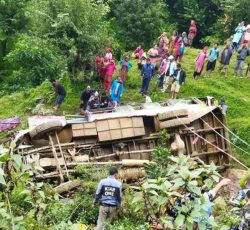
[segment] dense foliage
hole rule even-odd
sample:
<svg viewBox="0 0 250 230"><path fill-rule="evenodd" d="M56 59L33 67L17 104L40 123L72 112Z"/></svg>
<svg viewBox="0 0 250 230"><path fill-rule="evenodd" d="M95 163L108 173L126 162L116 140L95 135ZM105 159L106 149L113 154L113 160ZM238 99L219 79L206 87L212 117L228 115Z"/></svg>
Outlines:
<svg viewBox="0 0 250 230"><path fill-rule="evenodd" d="M7 55L5 59L7 63L11 66L12 70L12 74L10 78L10 84L12 85L12 89L17 89L21 87L34 86L41 84L45 79L59 78L62 72L66 70L66 64L62 57L54 47L44 40L37 37L25 36L20 38L16 44L14 49ZM16 84L17 81L20 84Z"/></svg>
<svg viewBox="0 0 250 230"><path fill-rule="evenodd" d="M132 49L138 46L138 44L143 44L143 46L149 47L152 43L161 33L167 29L168 14L166 6L162 0L147 0L149 1L137 0L133 1L127 0L120 0L114 1L111 5L111 9L114 16L114 20L118 25L118 36L127 49Z"/></svg>

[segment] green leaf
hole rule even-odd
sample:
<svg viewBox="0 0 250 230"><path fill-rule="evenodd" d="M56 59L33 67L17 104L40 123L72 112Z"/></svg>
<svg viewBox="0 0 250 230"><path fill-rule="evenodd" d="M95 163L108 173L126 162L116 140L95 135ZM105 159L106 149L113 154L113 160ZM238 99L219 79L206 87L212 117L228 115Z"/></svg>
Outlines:
<svg viewBox="0 0 250 230"><path fill-rule="evenodd" d="M174 184L174 185L170 190L172 191L178 189L184 185L185 183L185 182L182 178L178 178L172 181Z"/></svg>
<svg viewBox="0 0 250 230"><path fill-rule="evenodd" d="M199 222L198 224L199 230L206 230L206 223L202 222Z"/></svg>
<svg viewBox="0 0 250 230"><path fill-rule="evenodd" d="M12 158L15 163L17 166L18 167L20 168L22 164L22 157L21 156L16 154L17 155L12 155Z"/></svg>
<svg viewBox="0 0 250 230"><path fill-rule="evenodd" d="M10 158L10 154L6 153L0 156L0 162L4 163L7 162Z"/></svg>
<svg viewBox="0 0 250 230"><path fill-rule="evenodd" d="M185 220L185 216L181 214L180 214L176 217L175 222L177 230L178 229L183 226Z"/></svg>
<svg viewBox="0 0 250 230"><path fill-rule="evenodd" d="M193 230L193 220L189 220L191 219L189 218L185 221L185 225L188 230Z"/></svg>
<svg viewBox="0 0 250 230"><path fill-rule="evenodd" d="M158 196L158 194L155 190L151 190L148 192L152 195Z"/></svg>
<svg viewBox="0 0 250 230"><path fill-rule="evenodd" d="M135 195L132 201L132 203L136 203L142 200L143 200L143 196L142 192L139 192L135 193Z"/></svg>
<svg viewBox="0 0 250 230"><path fill-rule="evenodd" d="M207 188L211 189L213 185L213 181L212 180L208 178L209 179L204 180L204 184L205 184Z"/></svg>
<svg viewBox="0 0 250 230"><path fill-rule="evenodd" d="M190 216L193 218L201 217L202 215L202 213L198 211L195 210L191 212Z"/></svg>
<svg viewBox="0 0 250 230"><path fill-rule="evenodd" d="M185 167L186 168L182 167L181 166L181 170L179 170L179 173L184 180L188 180L186 179L190 178L190 171Z"/></svg>
<svg viewBox="0 0 250 230"><path fill-rule="evenodd" d="M44 199L45 199L45 195L43 191L40 191L38 192L40 196Z"/></svg>
<svg viewBox="0 0 250 230"><path fill-rule="evenodd" d="M205 172L206 171L202 168L197 168L199 169L196 169L190 172L190 175L192 179L195 179L199 177L201 173Z"/></svg>
<svg viewBox="0 0 250 230"><path fill-rule="evenodd" d="M165 192L169 190L172 186L172 184L168 181L166 180L165 182L161 184L160 189Z"/></svg>
<svg viewBox="0 0 250 230"><path fill-rule="evenodd" d="M199 196L201 196L201 189L199 187L191 185L188 185L187 187L188 191L196 194Z"/></svg>
<svg viewBox="0 0 250 230"><path fill-rule="evenodd" d="M6 185L6 182L4 176L0 174L0 184L5 185Z"/></svg>

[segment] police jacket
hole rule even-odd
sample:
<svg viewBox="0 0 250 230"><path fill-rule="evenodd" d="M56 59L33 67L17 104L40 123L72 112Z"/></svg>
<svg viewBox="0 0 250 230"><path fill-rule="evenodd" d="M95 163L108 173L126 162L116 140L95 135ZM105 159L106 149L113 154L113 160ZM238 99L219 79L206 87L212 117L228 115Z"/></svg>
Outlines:
<svg viewBox="0 0 250 230"><path fill-rule="evenodd" d="M154 75L155 69L154 65L152 64L146 64L148 63L145 64L142 66L141 75L143 78L150 78Z"/></svg>
<svg viewBox="0 0 250 230"><path fill-rule="evenodd" d="M109 177L100 181L97 188L96 192L96 196L94 200L94 204L98 203L99 201L101 205L106 206L120 207L121 202L122 190L122 186L120 181L116 180L114 176L109 176Z"/></svg>

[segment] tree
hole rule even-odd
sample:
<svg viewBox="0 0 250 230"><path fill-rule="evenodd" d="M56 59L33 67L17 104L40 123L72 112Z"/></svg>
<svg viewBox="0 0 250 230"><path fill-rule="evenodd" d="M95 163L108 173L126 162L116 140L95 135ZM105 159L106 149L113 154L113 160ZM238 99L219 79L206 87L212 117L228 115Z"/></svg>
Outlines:
<svg viewBox="0 0 250 230"><path fill-rule="evenodd" d="M45 79L56 78L66 69L66 64L62 57L58 52L56 48L51 45L45 40L35 37L26 36L22 36L16 44L14 49L6 56L5 61L11 66L12 72L10 83L14 83L13 85L21 87L34 86L41 84ZM19 84L14 84L17 82Z"/></svg>
<svg viewBox="0 0 250 230"><path fill-rule="evenodd" d="M75 54L77 50L80 50L85 61L92 57L97 53L99 49L103 49L104 46L109 45L113 40L108 37L107 28L107 24L104 19L105 16L109 9L106 5L92 0L59 0L55 1L51 0L37 0L39 1L34 1L30 7L30 12L32 19L32 28L34 35L48 39L51 43L60 48L63 54L67 56L68 58Z"/></svg>
<svg viewBox="0 0 250 230"><path fill-rule="evenodd" d="M28 21L28 17L26 13L26 9L27 3L31 0L1 0L0 3L0 62L2 57L3 57L8 53L11 48L13 44L17 34L26 31Z"/></svg>
<svg viewBox="0 0 250 230"><path fill-rule="evenodd" d="M158 37L167 27L168 12L167 11L164 2L160 0L150 0L146 1L140 0L118 0L111 3L112 14L115 18L115 21L119 29L118 32L119 39L124 43L126 48L129 49L135 48L137 46L141 43L147 47L153 44L154 39Z"/></svg>

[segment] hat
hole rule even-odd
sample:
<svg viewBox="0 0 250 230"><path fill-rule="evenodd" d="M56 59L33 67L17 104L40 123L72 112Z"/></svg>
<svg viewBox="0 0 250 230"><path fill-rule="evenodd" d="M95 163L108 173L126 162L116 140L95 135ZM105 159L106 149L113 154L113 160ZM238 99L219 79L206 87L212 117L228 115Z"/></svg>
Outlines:
<svg viewBox="0 0 250 230"><path fill-rule="evenodd" d="M250 29L250 25L249 23L246 27L246 30Z"/></svg>
<svg viewBox="0 0 250 230"><path fill-rule="evenodd" d="M172 56L171 54L168 59L171 60L175 59L174 58L173 54Z"/></svg>

